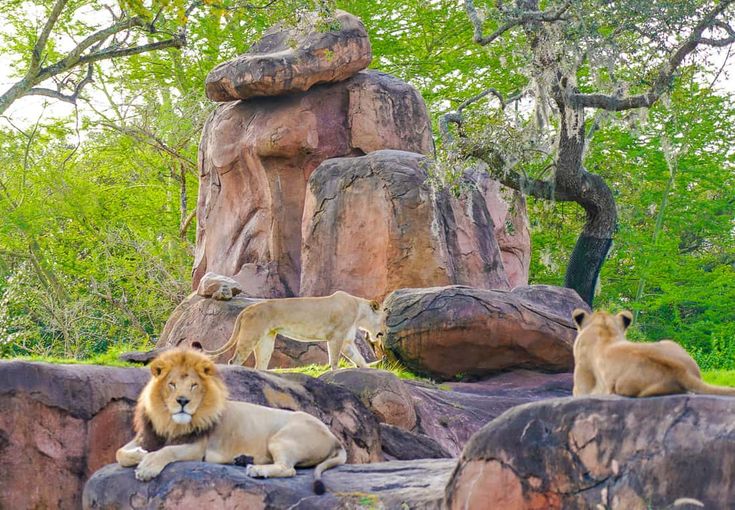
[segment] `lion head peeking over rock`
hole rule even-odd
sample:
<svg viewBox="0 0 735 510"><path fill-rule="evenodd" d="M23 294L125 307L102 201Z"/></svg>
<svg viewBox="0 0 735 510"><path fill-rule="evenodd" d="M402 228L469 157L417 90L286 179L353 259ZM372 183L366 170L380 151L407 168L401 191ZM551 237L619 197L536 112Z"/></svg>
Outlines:
<svg viewBox="0 0 735 510"><path fill-rule="evenodd" d="M171 462L187 460L203 460L223 464L240 463L243 458L252 458L252 464L247 466L246 474L255 477L287 477L295 475L294 467L316 466L314 490L319 494L325 491L320 479L322 471L346 462L346 452L337 439L323 423L309 414L270 408L243 402L227 400L228 392L213 363L206 355L190 349L175 349L163 353L150 364L152 377L139 396L134 419L135 438L117 451L116 457L119 464L125 467L136 466L136 478L143 481L153 479Z"/></svg>

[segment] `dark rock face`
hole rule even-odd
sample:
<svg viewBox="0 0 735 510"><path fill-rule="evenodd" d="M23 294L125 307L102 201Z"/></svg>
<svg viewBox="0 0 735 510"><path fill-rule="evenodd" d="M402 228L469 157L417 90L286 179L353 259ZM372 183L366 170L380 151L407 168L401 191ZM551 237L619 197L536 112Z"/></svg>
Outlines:
<svg viewBox="0 0 735 510"><path fill-rule="evenodd" d="M572 373L547 374L523 370L516 370L491 377L485 380L469 383L444 383L440 387L419 382L405 381L412 395L418 420L416 432L429 437L438 443L442 448L453 456L458 456L469 439L486 424L512 407L540 400L572 395Z"/></svg>
<svg viewBox="0 0 735 510"><path fill-rule="evenodd" d="M509 283L504 270L498 245L493 234L493 223L483 196L477 189L468 191L468 196L458 199L447 191L435 190L429 185L427 169L431 162L423 155L401 151L380 150L358 158L334 158L322 163L310 177L304 210L301 288L302 295L327 295L338 289L368 298L380 300L393 289L454 284L464 284L482 288L509 288Z"/></svg>
<svg viewBox="0 0 735 510"><path fill-rule="evenodd" d="M633 510L655 508L735 508L735 399L723 397L678 395L673 396L633 399L614 397L559 399L517 407L491 422L475 435L467 445L447 487L446 504L449 509L480 508L490 500L499 508L534 509L603 508Z"/></svg>
<svg viewBox="0 0 735 510"><path fill-rule="evenodd" d="M175 508L179 509L232 508L252 510L268 509L321 510L353 508L418 509L440 509L444 489L454 464L454 460L423 460L421 461L378 463L366 465L345 465L326 471L322 477L328 492L320 496L315 495L312 489L313 469L300 469L294 478L255 479L247 477L244 468L195 462L180 462L167 466L158 478L146 483L134 479L133 469L110 465L97 472L84 487L83 506L85 510L101 509L110 510Z"/></svg>
<svg viewBox="0 0 735 510"><path fill-rule="evenodd" d="M334 22L338 27L328 31L321 30L319 26L320 20L315 16L305 20L306 26L289 29L279 25L271 28L243 55L219 65L206 77L206 95L214 101L232 101L248 99L255 96L272 96L306 91L315 84L342 81L368 66L372 58L370 43L364 26L358 18L345 12L337 11Z"/></svg>
<svg viewBox="0 0 735 510"><path fill-rule="evenodd" d="M460 377L479 377L503 370L522 368L551 372L570 371L573 365L572 347L576 332L571 317L573 308L588 308L573 290L549 286L516 287L513 291L489 290L457 286L420 289L401 289L390 294L383 303L387 312L385 345L394 356L415 372L444 380Z"/></svg>
<svg viewBox="0 0 735 510"><path fill-rule="evenodd" d="M411 432L401 428L385 423L380 423L381 442L384 454L389 460L406 460L440 458L450 458L453 456L444 449L441 445L431 438L425 435Z"/></svg>
<svg viewBox="0 0 735 510"><path fill-rule="evenodd" d="M83 483L97 468L114 461L115 451L131 439L133 408L139 393L150 374L146 369L72 365L54 365L14 361L0 363L0 488L0 508L79 508ZM306 411L324 421L347 448L349 462L368 462L381 460L380 438L377 420L353 394L338 386L305 376L284 376L233 367L220 367L231 394L231 398L281 408Z"/></svg>
<svg viewBox="0 0 735 510"><path fill-rule="evenodd" d="M196 289L201 278L210 271L235 279L247 297L282 297L299 295L301 263L301 235L306 183L313 170L325 159L342 156L358 156L369 150L399 149L428 154L432 146L429 118L421 96L409 85L388 75L373 71L363 71L342 82L316 86L303 93L227 103L219 106L205 124L199 151L200 180L197 210L197 236L192 287Z"/></svg>

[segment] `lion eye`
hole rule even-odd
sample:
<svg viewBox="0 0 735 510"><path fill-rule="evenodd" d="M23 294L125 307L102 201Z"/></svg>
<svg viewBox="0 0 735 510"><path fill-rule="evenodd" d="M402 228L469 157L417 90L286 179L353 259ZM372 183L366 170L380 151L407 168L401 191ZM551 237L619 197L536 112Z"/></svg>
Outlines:
<svg viewBox="0 0 735 510"><path fill-rule="evenodd" d="M174 388L175 390L176 386L174 382L169 382L168 387L169 385L169 388L173 390Z"/></svg>
<svg viewBox="0 0 735 510"><path fill-rule="evenodd" d="M191 386L191 390L195 390L199 385L197 383L193 383Z"/></svg>

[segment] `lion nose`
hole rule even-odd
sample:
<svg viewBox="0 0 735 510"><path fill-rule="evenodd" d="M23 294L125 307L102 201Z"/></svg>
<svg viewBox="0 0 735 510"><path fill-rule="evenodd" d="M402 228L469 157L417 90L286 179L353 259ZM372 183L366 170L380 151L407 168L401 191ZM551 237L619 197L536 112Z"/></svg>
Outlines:
<svg viewBox="0 0 735 510"><path fill-rule="evenodd" d="M180 397L179 397L175 400L178 402L182 408L191 401L187 398L182 396Z"/></svg>

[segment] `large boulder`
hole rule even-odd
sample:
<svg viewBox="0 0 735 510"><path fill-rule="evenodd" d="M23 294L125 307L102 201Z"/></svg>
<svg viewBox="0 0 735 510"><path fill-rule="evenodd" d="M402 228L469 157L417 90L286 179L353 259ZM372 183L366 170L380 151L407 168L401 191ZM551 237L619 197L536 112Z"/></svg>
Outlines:
<svg viewBox="0 0 735 510"><path fill-rule="evenodd" d="M614 510L645 510L653 508L734 508L735 502L735 399L722 397L681 395L636 399L613 397L558 399L517 407L491 422L473 437L466 447L446 491L446 504L449 509L484 508L490 500L496 508L531 509L604 508Z"/></svg>
<svg viewBox="0 0 735 510"><path fill-rule="evenodd" d="M139 482L134 478L133 469L110 465L97 472L85 486L82 507L86 510L116 510L224 508L255 510L270 509L318 510L371 508L397 510L420 509L440 509L445 486L455 463L452 459L401 462L397 461L364 465L344 465L326 471L322 476L328 492L320 496L314 495L312 487L313 469L298 470L294 478L254 479L246 476L244 468L195 462L179 462L166 467L160 476L149 482Z"/></svg>
<svg viewBox="0 0 735 510"><path fill-rule="evenodd" d="M196 292L199 296L221 300L229 300L233 297L241 293L242 289L236 281L231 278L208 271L200 281Z"/></svg>
<svg viewBox="0 0 735 510"><path fill-rule="evenodd" d="M319 377L329 383L341 385L356 395L367 406L380 422L395 426L408 431L412 430L416 427L417 419L411 394L407 386L394 374L383 370L354 368L328 372Z"/></svg>
<svg viewBox="0 0 735 510"><path fill-rule="evenodd" d="M444 380L457 378L478 377L513 368L525 368L550 372L570 371L573 366L572 345L577 332L570 315L574 308L588 308L574 290L540 285L527 287L518 287L511 291L481 289L459 286L397 290L389 295L383 304L387 312L385 345L389 353L417 373Z"/></svg>
<svg viewBox="0 0 735 510"><path fill-rule="evenodd" d="M115 451L131 439L133 408L138 395L150 374L146 369L36 363L13 361L0 363L0 488L0 508L80 508L83 483L97 468L114 461ZM349 462L370 462L382 459L378 422L354 395L341 387L302 375L278 375L234 367L220 367L231 394L231 398L270 406L304 411L316 416L329 426L346 447Z"/></svg>
<svg viewBox="0 0 735 510"><path fill-rule="evenodd" d="M272 96L306 91L316 84L343 81L369 65L372 57L370 43L364 25L356 16L338 10L332 19L325 19L314 14L305 15L298 26L288 28L282 24L267 30L261 40L257 42L243 55L219 65L208 74L206 81L206 93L211 100L222 102L248 99L255 96Z"/></svg>
<svg viewBox="0 0 735 510"><path fill-rule="evenodd" d="M197 294L191 294L172 312L156 344L156 349L181 346L190 346L195 342L199 342L205 350L214 350L225 344L233 332L235 321L240 312L250 305L262 301L240 295L226 301L205 298ZM270 364L270 368L290 368L313 364L326 364L328 360L325 344L314 342L300 342L277 336L276 345ZM214 358L216 362L225 363L233 356L235 349L233 348ZM254 366L254 357L251 355L246 362L246 366Z"/></svg>
<svg viewBox="0 0 735 510"><path fill-rule="evenodd" d="M493 234L494 227L483 197L477 189L469 189L466 196L458 198L447 190L434 189L428 181L430 160L422 155L403 151L381 150L356 158L336 158L324 161L310 177L304 212L301 287L303 295L326 295L338 289L372 299L380 299L396 288L458 284L471 285L481 288L509 288L509 283L504 270L498 245Z"/></svg>
<svg viewBox="0 0 735 510"><path fill-rule="evenodd" d="M200 181L197 210L197 233L192 286L196 288L204 274L210 271L231 277L239 283L245 295L252 297L279 297L299 295L301 264L301 243L302 219L307 180L316 167L326 159L342 156L357 156L378 149L398 149L428 154L432 147L429 119L423 100L413 87L391 76L373 71L363 71L342 82L315 86L306 92L284 96L259 98L222 104L213 113L204 126L199 154Z"/></svg>

